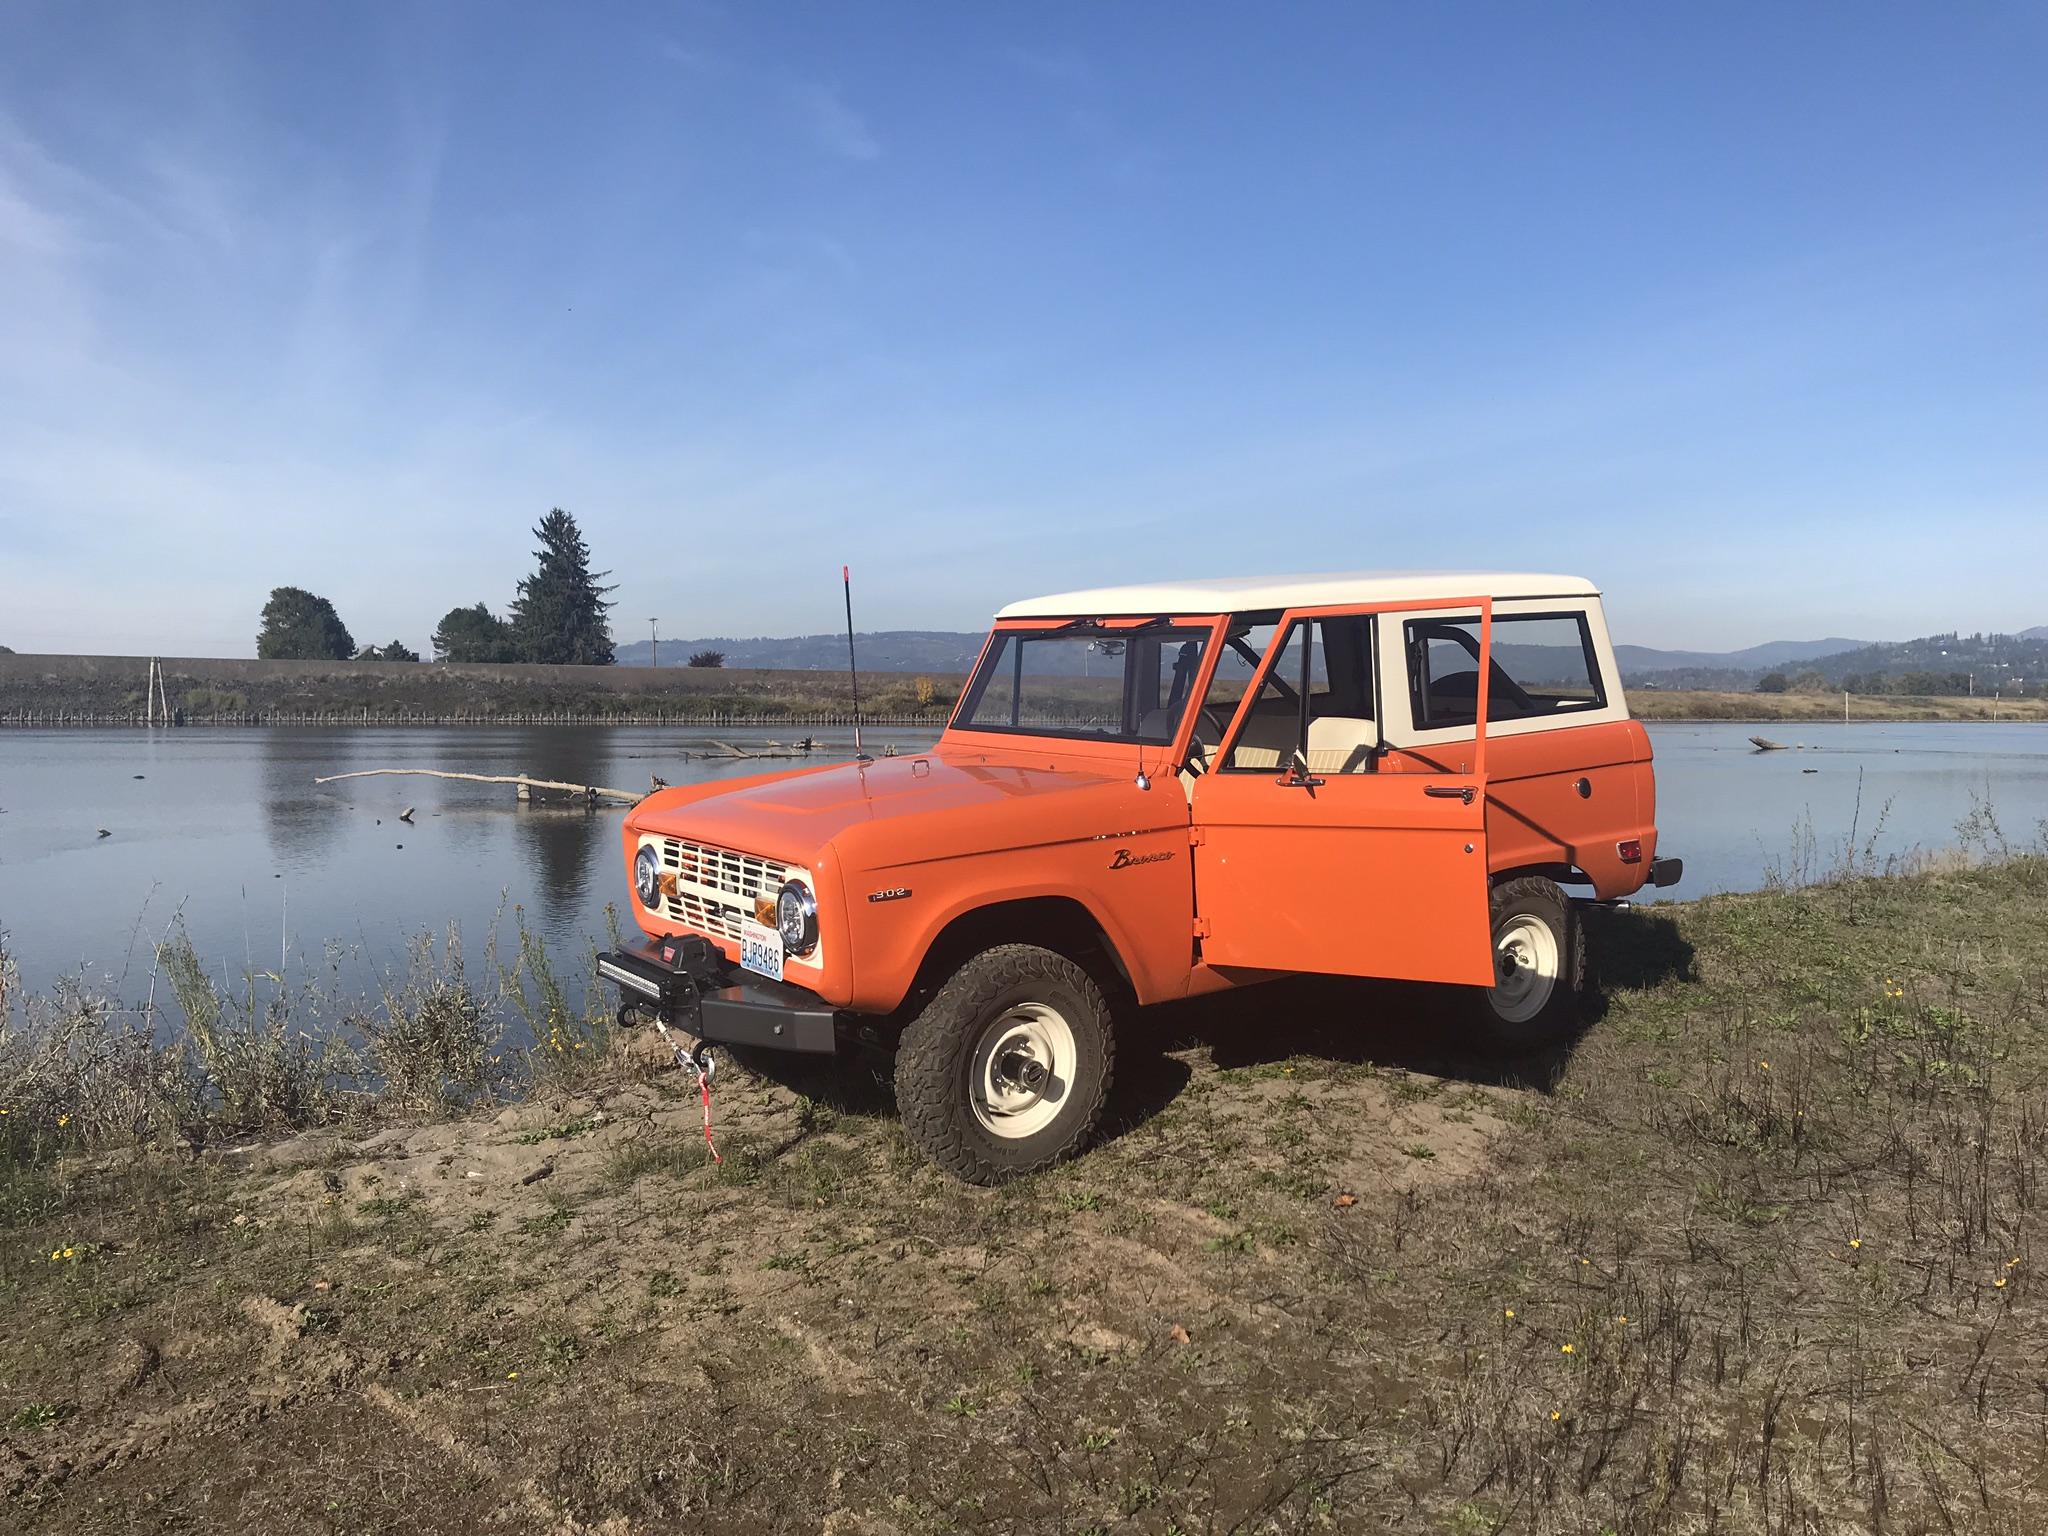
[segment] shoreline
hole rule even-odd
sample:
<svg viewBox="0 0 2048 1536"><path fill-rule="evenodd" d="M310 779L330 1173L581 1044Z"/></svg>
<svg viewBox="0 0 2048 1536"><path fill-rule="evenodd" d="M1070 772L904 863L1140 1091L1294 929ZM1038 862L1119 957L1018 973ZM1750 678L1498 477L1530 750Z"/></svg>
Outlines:
<svg viewBox="0 0 2048 1536"><path fill-rule="evenodd" d="M2048 1170L2048 1005L2039 994L2048 857L1590 914L1598 989L1582 1036L1544 1055L1504 1063L1461 1046L1442 990L1300 978L1134 1017L1103 1143L1070 1165L994 1192L951 1183L911 1153L888 1101L854 1071L771 1080L734 1065L716 1076L713 1163L697 1092L640 1033L562 1036L514 1098L431 1107L468 1054L424 1060L407 1102L338 1103L292 1130L245 1103L239 1130L132 1147L82 1137L83 1092L24 1104L19 1073L0 1081L0 1277L12 1326L0 1336L0 1509L19 1530L153 1530L166 1510L201 1507L222 1536L311 1527L462 1532L499 1518L536 1530L803 1529L881 1536L978 1526L998 1506L1023 1527L1569 1529L1760 1532L1880 1507L1901 1529L2036 1522L2039 1361L2048 1349L2038 1182ZM1850 1415L1920 1426L1928 1455L1846 1449ZM1771 1507L1717 1500L1770 1480ZM355 1445L355 1455L305 1458L304 1444ZM1646 1505L1644 1476L1674 1494Z"/></svg>

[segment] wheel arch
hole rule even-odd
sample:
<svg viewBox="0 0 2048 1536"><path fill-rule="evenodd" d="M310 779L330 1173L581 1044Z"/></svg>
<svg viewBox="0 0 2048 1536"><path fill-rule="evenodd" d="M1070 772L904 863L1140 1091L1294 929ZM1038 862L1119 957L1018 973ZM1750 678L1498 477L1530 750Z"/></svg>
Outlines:
<svg viewBox="0 0 2048 1536"><path fill-rule="evenodd" d="M1489 888L1496 888L1523 878L1540 878L1549 880L1560 886L1590 886L1595 884L1591 877L1576 866L1568 863L1531 863L1513 867L1489 871Z"/></svg>
<svg viewBox="0 0 2048 1536"><path fill-rule="evenodd" d="M1007 898L971 907L954 915L931 939L895 1016L906 1019L914 1016L960 964L976 953L999 944L1031 944L1062 955L1086 969L1104 991L1115 998L1133 999L1138 995L1127 962L1101 922L1085 903L1072 896L1037 895Z"/></svg>

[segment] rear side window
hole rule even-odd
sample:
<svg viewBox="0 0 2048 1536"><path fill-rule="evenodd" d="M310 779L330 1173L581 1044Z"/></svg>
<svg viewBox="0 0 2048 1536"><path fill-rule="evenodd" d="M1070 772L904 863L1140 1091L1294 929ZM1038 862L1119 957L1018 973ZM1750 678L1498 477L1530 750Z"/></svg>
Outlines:
<svg viewBox="0 0 2048 1536"><path fill-rule="evenodd" d="M1578 714L1606 707L1604 686L1585 613L1495 615L1492 627L1493 665L1489 681L1488 722L1502 722ZM1479 619L1434 618L1410 620L1403 626L1406 661L1415 725L1425 730L1474 725L1476 714Z"/></svg>

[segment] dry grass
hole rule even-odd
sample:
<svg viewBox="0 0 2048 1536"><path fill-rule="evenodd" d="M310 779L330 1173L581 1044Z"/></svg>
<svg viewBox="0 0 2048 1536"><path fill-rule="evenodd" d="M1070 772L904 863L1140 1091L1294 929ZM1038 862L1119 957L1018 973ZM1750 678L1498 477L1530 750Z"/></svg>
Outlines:
<svg viewBox="0 0 2048 1536"><path fill-rule="evenodd" d="M202 1147L218 1141L345 1124L364 1128L396 1118L434 1116L541 1088L572 1086L589 1075L610 1027L597 988L580 1007L572 1005L545 948L521 923L513 957L501 961L494 941L481 985L468 974L459 931L414 940L402 969L368 1002L328 990L317 970L304 980L251 970L236 978L212 976L178 924L156 948L143 999L130 1005L71 982L46 995L23 995L12 962L0 951L0 1166L40 1166L62 1157L141 1147Z"/></svg>
<svg viewBox="0 0 2048 1536"><path fill-rule="evenodd" d="M1633 716L1645 720L1815 721L1836 722L1843 720L1843 699L1841 693L1793 693L1773 694L1692 690L1657 690L1639 687L1629 689L1628 702ZM2048 699L1995 700L1990 698L1889 695L1851 695L1848 701L1848 718L1853 721L2048 721Z"/></svg>
<svg viewBox="0 0 2048 1536"><path fill-rule="evenodd" d="M953 1531L2031 1532L2048 1526L2048 1329L2038 1271L2048 1140L2048 860L2017 860L1597 916L1603 1010L1569 1052L1507 1064L1461 1053L1430 990L1301 981L1147 1015L1125 1057L1116 1136L1074 1167L994 1193L953 1186L912 1155L885 1103L854 1076L783 1086L730 1070L714 1100L724 1165L707 1161L695 1094L623 1040L581 1081L479 1118L358 1134L347 1125L306 1132L244 1156L72 1158L18 1176L0 1216L0 1508L18 1529Z"/></svg>

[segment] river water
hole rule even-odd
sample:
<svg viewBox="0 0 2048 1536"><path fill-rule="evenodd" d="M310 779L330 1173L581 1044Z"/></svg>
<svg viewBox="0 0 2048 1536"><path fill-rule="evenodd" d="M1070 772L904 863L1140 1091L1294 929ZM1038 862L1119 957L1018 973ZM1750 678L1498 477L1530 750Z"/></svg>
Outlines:
<svg viewBox="0 0 2048 1536"><path fill-rule="evenodd" d="M768 765L715 759L707 736L674 726L0 731L0 933L32 990L78 973L132 1001L146 984L152 946L178 914L215 971L339 969L345 986L402 964L410 937L458 923L473 954L494 927L508 945L518 918L548 942L564 980L580 980L587 947L607 934L606 907L625 898L618 807L591 811L516 804L511 788L418 778L371 778L317 786L314 777L373 767L429 767L645 789L652 773L672 783L744 774ZM1662 848L1687 862L1678 898L1824 872L1854 839L1877 859L1952 845L1976 802L1989 804L2013 844L2032 842L2048 817L2048 726L2034 723L1775 725L1651 724L1658 763ZM931 732L872 729L869 750L928 746ZM1802 750L1757 754L1746 739L1759 728ZM850 753L849 733L818 730L821 750ZM719 739L757 748L773 733L724 731Z"/></svg>

